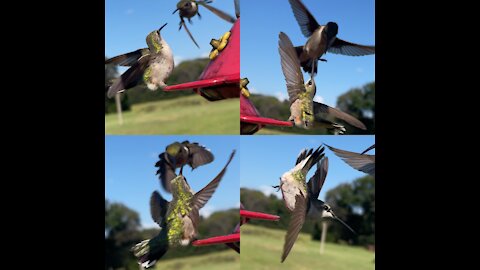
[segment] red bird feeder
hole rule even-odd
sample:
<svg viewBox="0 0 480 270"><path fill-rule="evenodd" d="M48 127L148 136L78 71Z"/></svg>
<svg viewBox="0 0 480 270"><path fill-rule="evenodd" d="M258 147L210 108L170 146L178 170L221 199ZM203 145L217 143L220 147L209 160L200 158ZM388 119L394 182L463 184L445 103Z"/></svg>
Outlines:
<svg viewBox="0 0 480 270"><path fill-rule="evenodd" d="M288 121L282 121L269 118L261 117L259 112L250 100L242 94L240 97L240 112L241 130L241 134L245 134L250 135L255 133L259 130L267 125L278 126L291 127L294 125Z"/></svg>
<svg viewBox="0 0 480 270"><path fill-rule="evenodd" d="M227 44L218 54L205 68L197 81L174 85L168 86L163 91L176 91L192 89L196 93L210 101L216 101L228 98L238 98L240 94L239 86L240 76L240 18L238 18L231 29Z"/></svg>

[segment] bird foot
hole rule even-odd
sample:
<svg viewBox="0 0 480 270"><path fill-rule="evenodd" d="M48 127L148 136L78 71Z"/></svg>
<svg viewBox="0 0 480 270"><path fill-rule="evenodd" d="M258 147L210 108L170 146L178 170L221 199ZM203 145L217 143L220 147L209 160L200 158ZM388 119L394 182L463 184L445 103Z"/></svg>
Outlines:
<svg viewBox="0 0 480 270"><path fill-rule="evenodd" d="M327 62L327 60L322 58L317 59L323 62Z"/></svg>
<svg viewBox="0 0 480 270"><path fill-rule="evenodd" d="M280 186L278 185L276 186L272 186L272 187L277 189L276 191L277 193L280 189Z"/></svg>

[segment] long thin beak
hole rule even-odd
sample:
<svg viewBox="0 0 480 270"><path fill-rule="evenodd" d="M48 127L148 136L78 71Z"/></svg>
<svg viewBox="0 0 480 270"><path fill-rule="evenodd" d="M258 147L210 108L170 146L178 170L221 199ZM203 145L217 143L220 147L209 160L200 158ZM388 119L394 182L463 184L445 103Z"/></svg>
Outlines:
<svg viewBox="0 0 480 270"><path fill-rule="evenodd" d="M179 9L178 7L172 14L175 14Z"/></svg>
<svg viewBox="0 0 480 270"><path fill-rule="evenodd" d="M160 32L168 23L165 23L164 25L160 27L158 31Z"/></svg>
<svg viewBox="0 0 480 270"><path fill-rule="evenodd" d="M351 231L352 233L357 234L354 230L341 219L338 217L332 212L330 212L335 219L337 220Z"/></svg>

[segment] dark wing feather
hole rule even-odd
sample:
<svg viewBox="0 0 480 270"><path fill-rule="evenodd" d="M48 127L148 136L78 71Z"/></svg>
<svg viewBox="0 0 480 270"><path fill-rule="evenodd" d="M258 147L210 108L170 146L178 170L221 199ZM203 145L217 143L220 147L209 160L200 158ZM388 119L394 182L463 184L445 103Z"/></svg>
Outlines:
<svg viewBox="0 0 480 270"><path fill-rule="evenodd" d="M168 209L169 202L164 199L158 191L154 191L151 196L150 201L150 210L152 219L159 225L162 226L162 222L164 221L164 218Z"/></svg>
<svg viewBox="0 0 480 270"><path fill-rule="evenodd" d="M192 202L192 206L193 210L195 210L199 211L208 201L212 196L219 184L221 180L224 175L229 164L233 158L235 154L235 151L233 151L227 163L218 175L208 184L202 189L195 194L194 195Z"/></svg>
<svg viewBox="0 0 480 270"><path fill-rule="evenodd" d="M311 36L316 29L320 27L320 26L313 16L308 10L303 3L299 0L289 0L289 2L292 8L295 17L301 29L303 35L307 38Z"/></svg>
<svg viewBox="0 0 480 270"><path fill-rule="evenodd" d="M192 35L187 26L183 18L181 18L181 23L180 21L181 27L179 28L183 27L184 28L191 39L198 48L200 48L199 46Z"/></svg>
<svg viewBox="0 0 480 270"><path fill-rule="evenodd" d="M135 51L120 55L114 57L106 60L104 64L113 64L121 66L131 66L138 61L138 59L145 55L151 54L148 48L142 48L144 49L139 49Z"/></svg>
<svg viewBox="0 0 480 270"><path fill-rule="evenodd" d="M167 192L171 193L171 180L175 178L177 176L175 172L175 170L165 158L165 153L161 153L159 156L160 160L154 165L159 168L156 173L158 176L162 186Z"/></svg>
<svg viewBox="0 0 480 270"><path fill-rule="evenodd" d="M296 196L296 200L295 207L292 213L289 225L285 239L281 260L282 264L286 258L291 250L305 221L306 213L306 199L300 194Z"/></svg>
<svg viewBox="0 0 480 270"><path fill-rule="evenodd" d="M336 38L332 45L327 49L329 53L345 55L350 56L359 56L370 55L375 54L375 46L368 46L352 43Z"/></svg>
<svg viewBox="0 0 480 270"><path fill-rule="evenodd" d="M196 2L199 4L203 6L209 10L216 15L228 22L233 23L234 23L236 19L230 15L222 11L207 4L203 2Z"/></svg>
<svg viewBox="0 0 480 270"><path fill-rule="evenodd" d="M292 104L298 97L298 95L306 91L304 83L303 75L300 68L300 62L295 49L291 41L288 36L284 33L280 31L279 38L279 52L281 59L282 72L283 72L285 78L290 104Z"/></svg>
<svg viewBox="0 0 480 270"><path fill-rule="evenodd" d="M349 165L355 169L374 176L375 174L375 155L368 155L351 152L339 149L326 145L326 146Z"/></svg>
<svg viewBox="0 0 480 270"><path fill-rule="evenodd" d="M296 165L306 158L306 157L312 153L313 149L310 149L307 153L307 149L303 149L299 154L297 157L297 159L295 165Z"/></svg>
<svg viewBox="0 0 480 270"><path fill-rule="evenodd" d="M368 148L361 153L361 155L362 155L371 150L375 148L375 144L374 144Z"/></svg>
<svg viewBox="0 0 480 270"><path fill-rule="evenodd" d="M328 115L345 121L351 125L366 131L366 126L360 121L354 117L346 113L322 103L314 102L314 113L315 115L320 114L326 114Z"/></svg>
<svg viewBox="0 0 480 270"><path fill-rule="evenodd" d="M136 62L126 71L120 76L109 89L107 95L110 99L116 94L121 91L131 88L137 85L142 79L143 81L143 76L144 72L148 66L150 59L149 55L147 55L142 57Z"/></svg>
<svg viewBox="0 0 480 270"><path fill-rule="evenodd" d="M325 181L328 171L328 157L324 157L318 164L317 162L317 170L316 170L314 175L310 178L307 184L309 190L311 194L313 200L317 199Z"/></svg>
<svg viewBox="0 0 480 270"><path fill-rule="evenodd" d="M202 146L197 143L188 143L186 145L189 150L191 157L189 165L194 169L202 165L207 164L213 161L214 157L212 153L207 149L203 146Z"/></svg>

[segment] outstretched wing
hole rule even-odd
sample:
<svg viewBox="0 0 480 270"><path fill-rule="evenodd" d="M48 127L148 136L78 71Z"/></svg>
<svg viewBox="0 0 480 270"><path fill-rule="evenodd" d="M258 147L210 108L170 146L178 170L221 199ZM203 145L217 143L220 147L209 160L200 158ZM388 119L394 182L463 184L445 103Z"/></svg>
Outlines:
<svg viewBox="0 0 480 270"><path fill-rule="evenodd" d="M203 146L202 146L197 143L189 143L186 145L192 157L191 161L189 164L192 168L193 169L197 168L197 167L211 162L215 159L214 158L213 154L207 149Z"/></svg>
<svg viewBox="0 0 480 270"><path fill-rule="evenodd" d="M311 194L313 200L317 199L325 181L328 171L328 157L324 157L318 164L317 162L317 168L314 175L310 178L307 184L309 190Z"/></svg>
<svg viewBox="0 0 480 270"><path fill-rule="evenodd" d="M336 38L332 45L328 48L328 52L335 54L338 54L350 56L359 56L370 55L375 54L375 46L367 46L353 43L342 40L338 38Z"/></svg>
<svg viewBox="0 0 480 270"><path fill-rule="evenodd" d="M147 56L142 57L136 62L126 71L121 75L119 79L117 79L109 89L107 95L110 99L117 93L133 87L137 85L142 79L143 75L145 71L148 66L150 59L149 55L145 55Z"/></svg>
<svg viewBox="0 0 480 270"><path fill-rule="evenodd" d="M212 196L219 184L225 173L228 166L233 158L235 154L235 149L230 156L230 157L227 163L218 175L208 184L202 189L195 194L194 195L192 202L192 210L197 210L198 212L201 208L205 207L204 206Z"/></svg>
<svg viewBox="0 0 480 270"><path fill-rule="evenodd" d="M198 48L200 48L199 46L192 35L187 26L183 18L181 18L180 27L181 28L183 27L184 28L191 39Z"/></svg>
<svg viewBox="0 0 480 270"><path fill-rule="evenodd" d="M316 29L320 26L313 16L308 10L303 3L299 0L289 0L289 2L292 8L295 17L300 27L303 34L307 38L311 36Z"/></svg>
<svg viewBox="0 0 480 270"><path fill-rule="evenodd" d="M360 154L339 149L326 145L327 147L348 164L355 169L374 176L375 174L375 156L373 155Z"/></svg>
<svg viewBox="0 0 480 270"><path fill-rule="evenodd" d="M159 160L155 165L155 167L159 167L156 173L158 175L160 182L162 186L167 192L171 193L171 183L170 185L171 180L175 178L177 176L175 172L175 170L165 158L165 153L161 153L159 156Z"/></svg>
<svg viewBox="0 0 480 270"><path fill-rule="evenodd" d="M280 31L279 38L279 52L281 59L282 72L283 72L285 78L290 104L291 104L298 99L298 95L306 91L304 83L303 75L300 68L300 62L297 55L296 51L291 41L288 36L284 33Z"/></svg>
<svg viewBox="0 0 480 270"><path fill-rule="evenodd" d="M216 15L228 22L233 23L235 22L235 18L234 18L228 14L218 9L211 6L204 2L199 2L201 1L197 2L197 3L203 6L209 10Z"/></svg>
<svg viewBox="0 0 480 270"><path fill-rule="evenodd" d="M315 115L320 114L326 114L331 116L345 121L349 124L363 130L366 130L366 126L360 121L354 117L346 113L322 103L314 102L314 113Z"/></svg>
<svg viewBox="0 0 480 270"><path fill-rule="evenodd" d="M295 207L292 213L289 225L285 239L281 260L282 264L286 258L291 250L305 221L306 213L306 200L301 194L296 195L296 200Z"/></svg>
<svg viewBox="0 0 480 270"><path fill-rule="evenodd" d="M131 66L137 62L139 58L143 57L142 56L150 54L150 52L148 48L142 48L144 49L139 49L135 51L120 55L111 58L106 60L104 64L113 64L123 66Z"/></svg>
<svg viewBox="0 0 480 270"><path fill-rule="evenodd" d="M164 216L165 218L168 208L169 202L164 199L158 191L154 191L151 196L150 201L150 211L152 219L159 225L162 226L162 222L164 221Z"/></svg>

